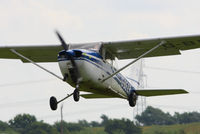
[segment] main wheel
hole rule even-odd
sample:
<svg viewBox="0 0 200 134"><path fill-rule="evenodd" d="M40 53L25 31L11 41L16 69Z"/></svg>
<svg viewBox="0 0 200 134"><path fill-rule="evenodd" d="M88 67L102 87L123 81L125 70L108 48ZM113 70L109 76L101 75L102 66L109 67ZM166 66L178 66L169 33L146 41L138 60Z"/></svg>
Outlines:
<svg viewBox="0 0 200 134"><path fill-rule="evenodd" d="M56 110L57 108L57 99L53 96L51 97L49 103L50 101L50 106L52 110Z"/></svg>
<svg viewBox="0 0 200 134"><path fill-rule="evenodd" d="M136 105L137 97L137 95L133 90L130 94L128 99L129 103L130 106L133 107Z"/></svg>
<svg viewBox="0 0 200 134"><path fill-rule="evenodd" d="M73 95L74 101L78 102L80 98L79 91L78 89L75 89Z"/></svg>

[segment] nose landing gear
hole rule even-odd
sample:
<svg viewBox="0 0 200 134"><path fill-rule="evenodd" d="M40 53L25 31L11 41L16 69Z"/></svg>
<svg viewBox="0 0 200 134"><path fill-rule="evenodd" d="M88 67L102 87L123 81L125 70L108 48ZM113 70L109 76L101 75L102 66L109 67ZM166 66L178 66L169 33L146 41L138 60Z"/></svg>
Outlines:
<svg viewBox="0 0 200 134"><path fill-rule="evenodd" d="M74 101L78 102L80 98L80 93L78 89L75 89L73 93L73 95Z"/></svg>
<svg viewBox="0 0 200 134"><path fill-rule="evenodd" d="M57 105L61 102L73 95L74 101L78 102L80 98L80 93L78 88L76 88L73 93L69 94L64 98L59 101L57 101L57 99L53 96L51 97L49 101L51 110L55 111L57 109Z"/></svg>

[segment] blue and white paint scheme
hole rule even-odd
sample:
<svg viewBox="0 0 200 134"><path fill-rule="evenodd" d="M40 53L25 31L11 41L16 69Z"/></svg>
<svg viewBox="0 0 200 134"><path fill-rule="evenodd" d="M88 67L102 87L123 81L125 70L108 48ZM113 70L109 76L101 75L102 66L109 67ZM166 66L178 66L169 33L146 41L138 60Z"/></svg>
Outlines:
<svg viewBox="0 0 200 134"><path fill-rule="evenodd" d="M58 104L73 95L74 101L79 101L80 96L88 99L103 98L122 98L128 100L130 106L133 107L136 105L137 97L140 96L156 96L189 93L182 89L139 89L139 80L141 76L141 66L136 64L141 58L173 55L177 55L181 54L180 51L192 49L200 48L200 35L185 36L179 37L171 37L151 39L132 40L128 41L104 42L84 43L78 44L67 44L58 32L56 32L57 36L61 43L60 45L39 45L31 46L27 45L23 46L8 46L0 47L0 58L13 59L20 59L24 62L28 62L33 64L54 76L63 81L66 82L75 88L74 92L68 95L64 98L58 101L53 95L50 99L50 106L52 110L56 110ZM58 62L63 77L61 77L38 64L38 62ZM121 71L134 64L138 66L134 66L136 72L132 71L133 75L126 77L121 74ZM127 59L133 59L133 61L119 69L115 65L116 58L120 60ZM90 92L88 94L83 94L79 95L80 91Z"/></svg>
<svg viewBox="0 0 200 134"><path fill-rule="evenodd" d="M79 69L81 80L79 84L80 88L79 90L93 93L97 94L101 94L106 96L105 92L107 92L108 98L110 94L111 96L109 97L119 97L127 99L131 91L135 91L135 87L129 83L129 81L120 73L117 74L113 77L104 82L102 82L103 79L107 77L113 73L117 70L113 65L109 63L105 60L103 58L98 52L92 50L77 49L73 50L66 50L68 51L62 50L64 51L59 52L58 59L59 66L63 76L63 78L66 74L68 77L65 81L71 85L71 86L75 87L75 84L71 78L71 75L69 70L73 67L68 55L70 55L74 56L74 59ZM76 53L80 53L77 56ZM135 83L139 84L138 82ZM113 93L118 93L116 94Z"/></svg>

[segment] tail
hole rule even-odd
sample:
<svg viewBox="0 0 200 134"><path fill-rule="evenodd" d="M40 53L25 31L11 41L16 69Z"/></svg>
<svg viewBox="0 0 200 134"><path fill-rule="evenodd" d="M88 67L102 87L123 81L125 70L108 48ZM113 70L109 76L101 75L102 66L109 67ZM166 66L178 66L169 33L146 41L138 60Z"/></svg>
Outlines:
<svg viewBox="0 0 200 134"><path fill-rule="evenodd" d="M153 96L172 95L177 94L184 94L189 93L186 90L182 89L144 89L144 84L143 77L144 79L143 69L144 63L143 65L143 61L142 59L138 61L133 65L132 65L129 71L130 72L128 76L127 77L130 83L135 87L137 95L148 97Z"/></svg>

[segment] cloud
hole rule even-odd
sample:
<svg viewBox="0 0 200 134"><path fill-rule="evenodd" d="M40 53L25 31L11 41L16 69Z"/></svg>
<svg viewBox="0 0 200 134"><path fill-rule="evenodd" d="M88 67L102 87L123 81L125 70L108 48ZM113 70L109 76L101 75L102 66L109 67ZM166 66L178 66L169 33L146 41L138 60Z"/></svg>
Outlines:
<svg viewBox="0 0 200 134"><path fill-rule="evenodd" d="M81 21L79 17L79 16L74 15L69 13L69 11L67 10L56 8L53 7L47 3L42 3L39 1L29 0L31 1L19 1L13 0L11 1L13 2L9 3L0 4L0 20L1 18L0 24L1 34L0 32L1 38L1 42L3 36L4 38L5 43L6 37L8 38L8 37L17 42L28 39L31 42L35 42L32 37L36 37L39 36L39 39L45 38L47 31L53 35L52 33L55 28L61 29L65 29L69 31L73 29L74 30L80 30L82 27ZM51 40L52 39L47 37L46 36L46 41L47 39Z"/></svg>
<svg viewBox="0 0 200 134"><path fill-rule="evenodd" d="M0 2L0 26L1 30L0 34L1 38L0 42L22 42L26 43L31 42L35 43L44 42L58 42L52 31L56 28L60 29L61 33L71 42L105 41L116 40L130 39L133 37L131 36L146 35L143 37L176 35L194 33L198 33L200 18L198 14L196 13L200 11L198 7L200 2L193 0L192 2L184 1L181 2L169 0L165 1L154 0L146 1L133 1L129 0L125 1L115 0L104 0L100 1L96 0L87 0L83 1L73 0L65 1L47 0L39 1L31 0L27 1L23 0L13 0Z"/></svg>

